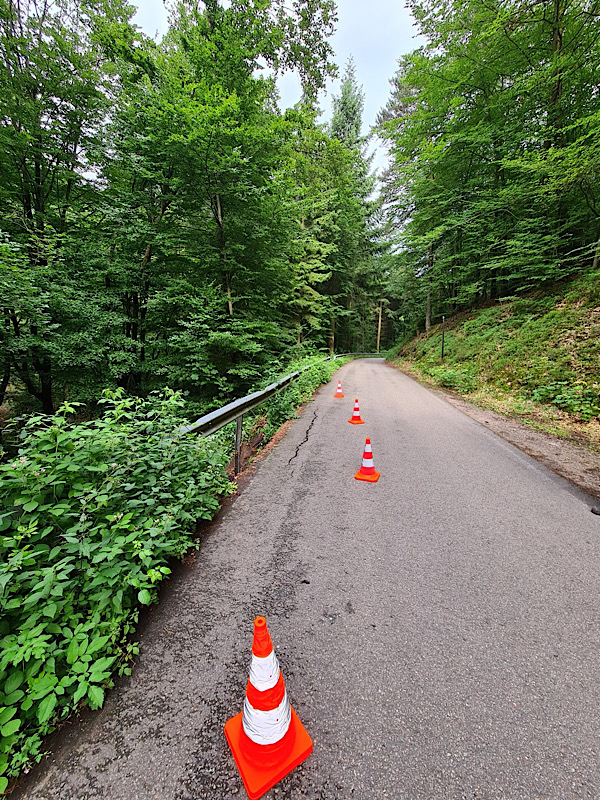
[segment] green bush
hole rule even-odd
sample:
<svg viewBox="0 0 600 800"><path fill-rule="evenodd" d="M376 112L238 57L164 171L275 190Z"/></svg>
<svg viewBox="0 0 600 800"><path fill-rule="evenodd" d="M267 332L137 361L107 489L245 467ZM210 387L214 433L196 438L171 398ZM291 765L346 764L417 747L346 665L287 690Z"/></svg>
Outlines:
<svg viewBox="0 0 600 800"><path fill-rule="evenodd" d="M567 412L577 414L582 421L588 422L595 417L600 415L600 392L598 387L589 387L585 384L574 384L564 381L559 381L539 388L532 392L532 399L537 402L550 403Z"/></svg>
<svg viewBox="0 0 600 800"><path fill-rule="evenodd" d="M8 775L16 775L27 763L40 759L41 738L81 703L100 708L114 672L129 672L128 662L138 649L129 639L137 620L139 606L154 602L159 582L169 573L169 558L183 555L194 543L196 520L211 518L219 508L219 497L231 490L224 468L226 457L213 440L180 435L182 399L172 393L143 402L115 393L104 393L106 412L102 418L73 425L68 416L77 410L66 403L54 417L35 417L28 422L18 458L0 468L0 792L6 789Z"/></svg>
<svg viewBox="0 0 600 800"><path fill-rule="evenodd" d="M428 369L428 375L437 383L442 386L453 389L461 393L469 393L475 390L476 386L476 380L469 372L463 369L446 367L438 366L440 367L433 367Z"/></svg>

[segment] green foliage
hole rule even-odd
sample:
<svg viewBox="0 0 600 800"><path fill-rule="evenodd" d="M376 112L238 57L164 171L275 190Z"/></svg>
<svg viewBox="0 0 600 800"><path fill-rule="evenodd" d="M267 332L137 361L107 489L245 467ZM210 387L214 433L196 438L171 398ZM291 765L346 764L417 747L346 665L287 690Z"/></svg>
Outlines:
<svg viewBox="0 0 600 800"><path fill-rule="evenodd" d="M598 282L600 278L598 271L590 272L545 294L538 293L515 299L506 299L500 304L446 320L444 364L441 363L441 326L435 326L428 335L401 342L389 352L388 358L407 358L436 383L470 394L482 386L495 387L504 392L540 403L549 403L586 422L600 415L600 327L597 320Z"/></svg>
<svg viewBox="0 0 600 800"><path fill-rule="evenodd" d="M193 544L196 520L211 518L219 507L219 497L231 489L224 470L225 454L211 441L180 435L182 400L174 394L141 402L117 392L104 394L105 415L93 421L73 424L68 417L77 410L66 403L54 417L32 417L25 431L19 458L0 468L0 604L0 775L15 775L28 762L39 759L41 738L82 702L99 709L114 672L128 672L130 660L138 651L131 639L140 606L156 601L158 585L170 573L169 558L182 556Z"/></svg>
<svg viewBox="0 0 600 800"><path fill-rule="evenodd" d="M558 381L535 389L530 396L536 402L552 404L561 409L578 416L583 422L587 422L596 417L600 417L600 390L598 386L590 387L586 384L572 384L566 381Z"/></svg>
<svg viewBox="0 0 600 800"><path fill-rule="evenodd" d="M259 382L266 365L285 362L294 343L306 341L319 349L348 341L346 319L372 330L373 295L380 295L372 245L371 206L365 201L368 182L363 158L317 123L312 101L334 71L328 39L335 21L334 0L193 3L186 0L174 6L169 32L157 46L129 22L134 8L119 0L83 8L79 0L50 0L40 6L30 0L0 1L0 77L6 90L0 98L0 243L0 402L6 391L13 407L51 412L65 397L94 406L103 388L121 388L140 397L167 385L187 393L199 407L214 406L246 393ZM277 109L275 77L263 77L265 64L274 71L298 70L306 93L303 107L283 114Z"/></svg>
<svg viewBox="0 0 600 800"><path fill-rule="evenodd" d="M598 259L599 199L596 178L599 164L600 98L587 89L593 79L593 65L600 57L600 20L586 0L541 3L449 0L440 4L429 0L417 0L410 4L426 44L400 60L389 101L379 116L379 131L390 147L393 163L384 180L390 233L398 243L390 268L388 290L397 302L398 332L423 330L429 323L492 299L525 293L592 266Z"/></svg>
<svg viewBox="0 0 600 800"><path fill-rule="evenodd" d="M432 378L439 385L453 389L461 393L470 393L476 388L476 379L467 369L461 368L456 368L437 366L439 367L430 367L427 371L428 376Z"/></svg>

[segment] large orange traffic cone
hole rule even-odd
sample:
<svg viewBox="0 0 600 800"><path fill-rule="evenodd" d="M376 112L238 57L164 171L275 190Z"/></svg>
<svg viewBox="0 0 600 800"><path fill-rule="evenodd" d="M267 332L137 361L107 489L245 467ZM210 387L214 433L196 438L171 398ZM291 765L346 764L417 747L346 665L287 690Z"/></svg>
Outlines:
<svg viewBox="0 0 600 800"><path fill-rule="evenodd" d="M360 412L358 404L358 399L355 397L355 401L352 418L348 422L352 424L364 424L364 422L360 416Z"/></svg>
<svg viewBox="0 0 600 800"><path fill-rule="evenodd" d="M338 381L338 385L336 393L334 396L336 398L343 398L344 396L343 392L342 391L342 386L341 381Z"/></svg>
<svg viewBox="0 0 600 800"><path fill-rule="evenodd" d="M371 482L376 482L380 476L379 472L375 471L372 453L371 442L370 438L366 438L361 468L355 475L355 479Z"/></svg>
<svg viewBox="0 0 600 800"><path fill-rule="evenodd" d="M225 726L225 734L250 800L257 800L309 756L313 748L312 741L290 704L288 699L282 674L272 644L265 617L260 616L255 619L251 662L243 711L228 720Z"/></svg>

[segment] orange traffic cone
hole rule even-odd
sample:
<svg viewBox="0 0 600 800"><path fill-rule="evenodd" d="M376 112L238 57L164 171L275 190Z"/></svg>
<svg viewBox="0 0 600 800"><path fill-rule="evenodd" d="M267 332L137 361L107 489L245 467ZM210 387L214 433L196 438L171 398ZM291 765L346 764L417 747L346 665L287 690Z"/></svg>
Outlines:
<svg viewBox="0 0 600 800"><path fill-rule="evenodd" d="M342 392L342 386L341 381L338 381L338 385L336 394L333 396L336 398L342 398L345 396Z"/></svg>
<svg viewBox="0 0 600 800"><path fill-rule="evenodd" d="M379 472L375 471L372 453L371 442L370 438L366 438L361 468L355 475L355 479L371 482L376 482L380 476Z"/></svg>
<svg viewBox="0 0 600 800"><path fill-rule="evenodd" d="M282 674L272 644L265 617L259 616L254 621L254 634L252 648L252 656L243 711L228 720L225 726L225 734L250 800L257 800L309 756L313 748L312 741L290 704L288 699Z"/></svg>
<svg viewBox="0 0 600 800"><path fill-rule="evenodd" d="M355 401L352 418L348 422L352 424L364 424L364 422L361 418L358 403L358 399L355 397Z"/></svg>

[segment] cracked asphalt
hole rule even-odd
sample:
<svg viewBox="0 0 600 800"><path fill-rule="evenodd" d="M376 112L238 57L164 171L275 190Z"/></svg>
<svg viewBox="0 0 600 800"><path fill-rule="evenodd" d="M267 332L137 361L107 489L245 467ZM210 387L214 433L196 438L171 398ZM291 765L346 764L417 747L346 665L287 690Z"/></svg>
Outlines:
<svg viewBox="0 0 600 800"><path fill-rule="evenodd" d="M254 616L266 615L291 702L315 743L310 758L264 797L268 798L438 800L599 798L600 686L600 519L589 512L594 501L414 381L377 360L356 360L341 368L262 463L244 490L206 530L195 562L182 567L164 590L161 605L150 612L140 631L141 653L132 677L120 681L101 712L84 714L51 740L52 754L19 785L12 797L30 800L189 800L246 797L223 733L224 722L242 709ZM377 484L354 481L367 435L372 439L375 466L382 476ZM347 424L358 396L363 427ZM338 379L342 380L345 399L333 399Z"/></svg>

